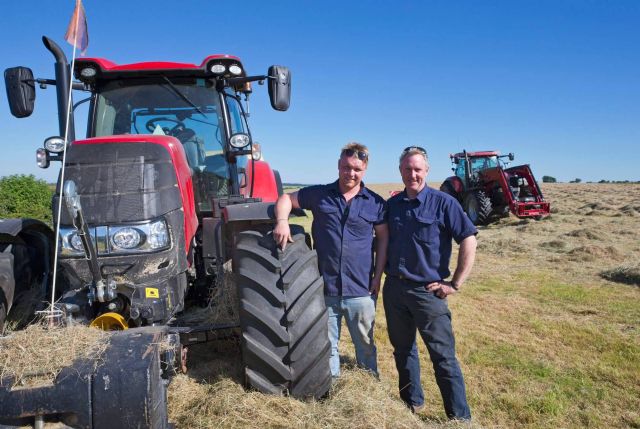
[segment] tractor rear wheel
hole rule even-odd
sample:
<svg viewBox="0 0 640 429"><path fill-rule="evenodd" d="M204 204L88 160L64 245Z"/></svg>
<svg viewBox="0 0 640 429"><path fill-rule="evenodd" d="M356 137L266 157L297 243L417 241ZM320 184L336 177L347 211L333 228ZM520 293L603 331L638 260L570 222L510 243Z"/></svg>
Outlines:
<svg viewBox="0 0 640 429"><path fill-rule="evenodd" d="M492 210L491 200L484 191L477 190L469 192L464 196L463 203L463 207L467 215L474 225L484 225L488 223Z"/></svg>
<svg viewBox="0 0 640 429"><path fill-rule="evenodd" d="M237 276L240 302L240 321L242 332L242 350L245 378L248 385L262 392L281 395L288 394L296 398L323 397L331 386L330 357L330 347L327 324L328 317L324 303L323 282L318 270L316 253L306 246L304 230L295 225L290 228L294 242L287 245L285 251L281 251L274 242L270 226L238 233L236 246L233 257L234 270Z"/></svg>

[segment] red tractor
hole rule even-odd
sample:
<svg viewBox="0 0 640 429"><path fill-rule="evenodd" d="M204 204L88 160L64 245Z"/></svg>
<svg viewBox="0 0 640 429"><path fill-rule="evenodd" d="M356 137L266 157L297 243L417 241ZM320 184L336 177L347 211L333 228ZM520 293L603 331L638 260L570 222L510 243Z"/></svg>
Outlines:
<svg viewBox="0 0 640 429"><path fill-rule="evenodd" d="M531 217L538 220L550 214L550 205L545 200L528 164L511 167L507 168L508 162L503 161L504 157L513 162L514 154L502 155L497 151L464 152L449 155L456 175L447 178L440 186L440 190L456 198L461 204L472 222L476 225L483 225L488 223L492 218L504 216L508 216L509 212L520 218L527 218Z"/></svg>
<svg viewBox="0 0 640 429"><path fill-rule="evenodd" d="M167 427L166 388L173 361L180 360L184 346L227 334L240 336L246 384L262 392L303 397L322 397L331 385L327 319L316 253L308 248L308 238L303 229L292 227L295 242L281 251L271 238L274 202L282 191L279 175L263 160L249 130L245 105L251 92L251 82L267 83L272 108L287 111L290 99L290 71L285 67L272 65L266 75L248 76L240 59L227 55L209 55L199 64L152 62L121 65L99 58L78 58L72 71L60 47L44 36L43 43L55 58L55 79L35 79L29 68L17 67L4 71L12 115L25 118L34 110L35 86L56 86L61 137L48 138L37 152L37 164L45 169L52 161L62 163L53 203L54 226L60 219L58 258L54 258L55 233L47 225L35 220L0 220L0 318L11 317L13 300L27 289L34 289L44 297L51 296L54 259L58 265L55 310L60 321L77 321L116 330L101 366L78 361L47 388L11 390L11 380L0 380L0 425L59 421L71 427ZM177 317L191 306L205 306L212 291L222 283L223 265L230 260L237 282L240 315L238 324L183 326ZM88 101L87 139L74 139L73 113L66 114L67 105L75 106ZM69 98L70 88L88 95L75 105ZM162 342L174 344L169 348L158 346Z"/></svg>

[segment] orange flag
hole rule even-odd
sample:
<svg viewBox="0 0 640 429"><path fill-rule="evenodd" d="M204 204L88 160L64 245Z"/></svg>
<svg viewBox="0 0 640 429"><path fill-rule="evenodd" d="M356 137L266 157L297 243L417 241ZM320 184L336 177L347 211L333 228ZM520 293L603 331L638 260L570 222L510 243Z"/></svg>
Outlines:
<svg viewBox="0 0 640 429"><path fill-rule="evenodd" d="M72 45L81 50L81 54L84 55L89 44L88 30L85 11L81 0L76 0L76 5L65 35L65 40Z"/></svg>

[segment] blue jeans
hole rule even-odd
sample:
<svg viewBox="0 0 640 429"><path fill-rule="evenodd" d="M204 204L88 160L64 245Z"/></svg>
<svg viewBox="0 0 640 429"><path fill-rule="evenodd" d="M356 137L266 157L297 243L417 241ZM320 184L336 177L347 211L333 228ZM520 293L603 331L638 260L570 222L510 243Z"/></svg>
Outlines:
<svg viewBox="0 0 640 429"><path fill-rule="evenodd" d="M346 324L355 347L356 359L358 366L367 369L377 376L377 353L373 336L375 316L375 298L371 296L355 297L325 296L325 302L329 316L328 321L328 330L331 347L330 365L332 376L336 377L340 375L340 363L338 349L342 318L344 317Z"/></svg>
<svg viewBox="0 0 640 429"><path fill-rule="evenodd" d="M424 285L393 277L387 276L383 290L383 299L390 341L394 349L394 357L399 376L400 397L409 406L420 406L424 404L424 397L420 377L420 367L416 342L416 327L419 332L429 352L435 374L436 381L441 393L447 418L468 419L472 418L466 398L464 378L455 355L455 341L451 324L451 318L446 299L441 299L425 289Z"/></svg>

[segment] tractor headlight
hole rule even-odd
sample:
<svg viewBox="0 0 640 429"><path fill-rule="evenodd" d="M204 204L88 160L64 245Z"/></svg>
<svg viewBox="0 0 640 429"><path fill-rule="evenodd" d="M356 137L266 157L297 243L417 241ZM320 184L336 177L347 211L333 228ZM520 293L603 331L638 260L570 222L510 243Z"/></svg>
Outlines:
<svg viewBox="0 0 640 429"><path fill-rule="evenodd" d="M36 162L38 167L43 168L48 168L50 163L49 158L47 151L43 148L38 148L36 151Z"/></svg>
<svg viewBox="0 0 640 429"><path fill-rule="evenodd" d="M81 238L77 233L72 233L69 240L69 243L72 248L77 251L82 252L84 251L84 249Z"/></svg>
<svg viewBox="0 0 640 429"><path fill-rule="evenodd" d="M138 224L110 226L98 226L89 228L92 241L97 251L98 256L106 256L123 254L144 253L154 252L168 248L171 243L170 232L165 219L161 219ZM61 252L63 256L75 257L84 255L84 250L80 236L75 228L61 227L60 232Z"/></svg>
<svg viewBox="0 0 640 429"><path fill-rule="evenodd" d="M142 240L142 237L140 233L136 228L129 227L125 227L117 230L111 236L111 243L115 251L116 250L127 250L134 249L140 245Z"/></svg>
<svg viewBox="0 0 640 429"><path fill-rule="evenodd" d="M163 220L152 223L149 228L148 243L152 249L156 249L166 247L169 241L169 235L166 224Z"/></svg>
<svg viewBox="0 0 640 429"><path fill-rule="evenodd" d="M237 133L237 134L232 135L230 139L230 143L232 147L239 149L246 147L250 142L250 138L248 134L241 133Z"/></svg>
<svg viewBox="0 0 640 429"><path fill-rule="evenodd" d="M210 69L212 73L217 74L221 74L225 73L226 69L226 68L224 65L220 64L213 64Z"/></svg>
<svg viewBox="0 0 640 429"><path fill-rule="evenodd" d="M54 153L59 153L63 152L65 145L65 140L61 137L56 136L47 138L44 142L44 146L49 152Z"/></svg>

